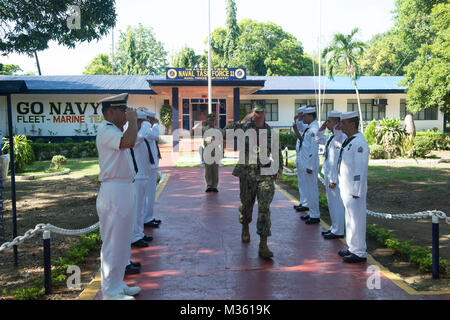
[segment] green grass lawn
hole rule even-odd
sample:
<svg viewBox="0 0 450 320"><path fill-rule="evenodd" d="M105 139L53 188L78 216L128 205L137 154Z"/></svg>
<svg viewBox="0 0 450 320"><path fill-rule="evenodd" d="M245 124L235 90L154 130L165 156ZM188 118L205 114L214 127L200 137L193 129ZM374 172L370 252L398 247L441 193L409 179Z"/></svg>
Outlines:
<svg viewBox="0 0 450 320"><path fill-rule="evenodd" d="M80 158L78 159L68 159L64 167L57 170L50 168L51 162L50 160L44 161L36 161L31 165L27 166L26 171L17 175L26 175L39 174L53 172L61 171L67 168L71 169L71 174L75 174L79 176L89 176L98 175L99 173L98 158Z"/></svg>
<svg viewBox="0 0 450 320"><path fill-rule="evenodd" d="M425 184L448 183L450 175L450 170L445 168L435 168L415 166L396 167L381 165L369 165L368 176L369 181L372 182L382 183L382 182L394 180L408 182L420 182Z"/></svg>

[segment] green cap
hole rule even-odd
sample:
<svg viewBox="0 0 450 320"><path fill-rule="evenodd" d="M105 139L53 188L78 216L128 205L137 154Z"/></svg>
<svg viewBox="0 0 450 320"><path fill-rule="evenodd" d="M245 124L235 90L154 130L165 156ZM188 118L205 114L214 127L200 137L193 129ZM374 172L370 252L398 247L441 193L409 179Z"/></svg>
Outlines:
<svg viewBox="0 0 450 320"><path fill-rule="evenodd" d="M254 103L254 106L253 111L266 111L266 108L264 103L258 101Z"/></svg>

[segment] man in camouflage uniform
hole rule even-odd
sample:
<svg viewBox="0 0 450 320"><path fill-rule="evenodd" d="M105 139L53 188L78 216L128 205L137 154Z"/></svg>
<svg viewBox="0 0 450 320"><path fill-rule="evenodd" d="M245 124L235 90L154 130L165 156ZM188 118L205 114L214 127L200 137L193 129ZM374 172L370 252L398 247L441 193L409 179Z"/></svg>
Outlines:
<svg viewBox="0 0 450 320"><path fill-rule="evenodd" d="M219 177L219 164L215 161L209 165L206 161L205 164L205 178L207 186L206 192L218 192L217 188ZM204 143L205 148L213 142L214 136L205 136L205 132L210 129L214 129L219 130L219 129L215 124L216 116L212 113L207 115L206 125L202 127L202 135ZM215 153L216 149L211 151L211 156L215 158Z"/></svg>
<svg viewBox="0 0 450 320"><path fill-rule="evenodd" d="M274 182L279 179L283 169L283 164L281 150L277 142L278 156L268 164L262 161L263 156L267 159L272 153L272 134L270 126L265 121L265 106L259 103L257 103L252 112L245 117L242 121L227 125L224 129L224 138L226 133L227 129L241 129L246 133L250 133L250 140L253 132L256 132L253 139L257 141L256 146L249 143L249 139L245 138L245 150L238 150L245 152L245 163L237 164L232 174L240 178L240 196L241 204L239 210L239 220L242 225L242 242L246 243L250 242L249 224L252 220L252 210L257 196L258 200L258 209L257 232L260 236L259 252L259 256L265 259L273 257L273 253L269 249L267 245L267 237L271 236L270 205L274 195L275 187ZM260 147L260 129L266 129L264 133L267 139L267 152L265 151L260 153L263 142ZM249 159L252 151L257 160L253 165ZM273 164L278 160L278 166L274 165L278 170L273 170ZM261 174L266 173L267 169L271 170L272 174ZM255 131L247 131L252 129ZM243 157L241 153L240 158Z"/></svg>

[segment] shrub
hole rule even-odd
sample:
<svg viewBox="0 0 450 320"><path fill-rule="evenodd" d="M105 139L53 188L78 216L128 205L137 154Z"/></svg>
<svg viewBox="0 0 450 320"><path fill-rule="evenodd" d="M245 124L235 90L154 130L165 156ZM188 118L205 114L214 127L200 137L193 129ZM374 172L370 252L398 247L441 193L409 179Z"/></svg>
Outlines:
<svg viewBox="0 0 450 320"><path fill-rule="evenodd" d="M364 135L368 144L369 145L374 144L376 140L375 137L375 131L377 126L377 122L374 118L367 126L364 132Z"/></svg>
<svg viewBox="0 0 450 320"><path fill-rule="evenodd" d="M430 140L430 141L432 145L432 150L449 150L450 148L450 140L445 139L447 138L445 133L437 132L432 130L428 130L426 131L417 133L417 136L424 137L425 137Z"/></svg>
<svg viewBox="0 0 450 320"><path fill-rule="evenodd" d="M373 144L369 146L370 152L370 158L373 159L384 159L385 157L385 152L382 146L375 144Z"/></svg>
<svg viewBox="0 0 450 320"><path fill-rule="evenodd" d="M400 155L400 146L403 140L406 135L406 132L398 118L383 118L375 130L376 143L382 146L390 158Z"/></svg>
<svg viewBox="0 0 450 320"><path fill-rule="evenodd" d="M67 137L64 139L64 143L72 143L73 141L73 139L69 137Z"/></svg>
<svg viewBox="0 0 450 320"><path fill-rule="evenodd" d="M51 161L55 169L60 169L67 162L67 158L61 155L56 155L55 157L54 155Z"/></svg>
<svg viewBox="0 0 450 320"><path fill-rule="evenodd" d="M14 166L15 172L23 172L28 164L32 164L34 162L35 158L30 142L25 135L20 135L18 136L14 136L13 140L14 146ZM9 153L9 139L4 137L4 145L2 149L4 153Z"/></svg>
<svg viewBox="0 0 450 320"><path fill-rule="evenodd" d="M98 157L98 154L95 141L84 141L86 142L72 143L32 143L31 145L33 149L35 156L37 160L51 160L53 156L58 155L62 155L69 159L71 158L94 157Z"/></svg>
<svg viewBox="0 0 450 320"><path fill-rule="evenodd" d="M169 105L165 104L161 107L160 112L160 118L162 123L166 129L166 134L170 133L171 132L172 124L172 107Z"/></svg>
<svg viewBox="0 0 450 320"><path fill-rule="evenodd" d="M287 147L292 150L293 149L295 149L297 140L297 137L295 133L293 132L289 133L280 133L279 136L280 148L281 146L282 150Z"/></svg>
<svg viewBox="0 0 450 320"><path fill-rule="evenodd" d="M414 158L424 158L432 149L433 151L433 142L429 137L425 136L416 136L414 140L413 151L412 149L412 154Z"/></svg>

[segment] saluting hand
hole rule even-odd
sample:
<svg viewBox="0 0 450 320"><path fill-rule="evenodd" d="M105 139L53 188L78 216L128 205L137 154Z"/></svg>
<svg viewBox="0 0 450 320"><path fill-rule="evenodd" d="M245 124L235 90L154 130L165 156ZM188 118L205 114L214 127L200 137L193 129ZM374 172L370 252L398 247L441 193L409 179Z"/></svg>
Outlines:
<svg viewBox="0 0 450 320"><path fill-rule="evenodd" d="M310 169L306 169L306 171L308 174L312 174L312 170Z"/></svg>
<svg viewBox="0 0 450 320"><path fill-rule="evenodd" d="M330 182L329 185L330 188L333 189L336 187L336 183L334 183Z"/></svg>
<svg viewBox="0 0 450 320"><path fill-rule="evenodd" d="M328 122L328 120L324 122L321 126L319 130L320 131L322 131L326 129Z"/></svg>
<svg viewBox="0 0 450 320"><path fill-rule="evenodd" d="M136 110L132 108L129 108L125 110L126 116L127 121L131 123L132 122L137 122L137 114Z"/></svg>
<svg viewBox="0 0 450 320"><path fill-rule="evenodd" d="M243 124L247 123L250 119L254 117L254 111L252 111L252 112L246 115L241 122L241 124Z"/></svg>

